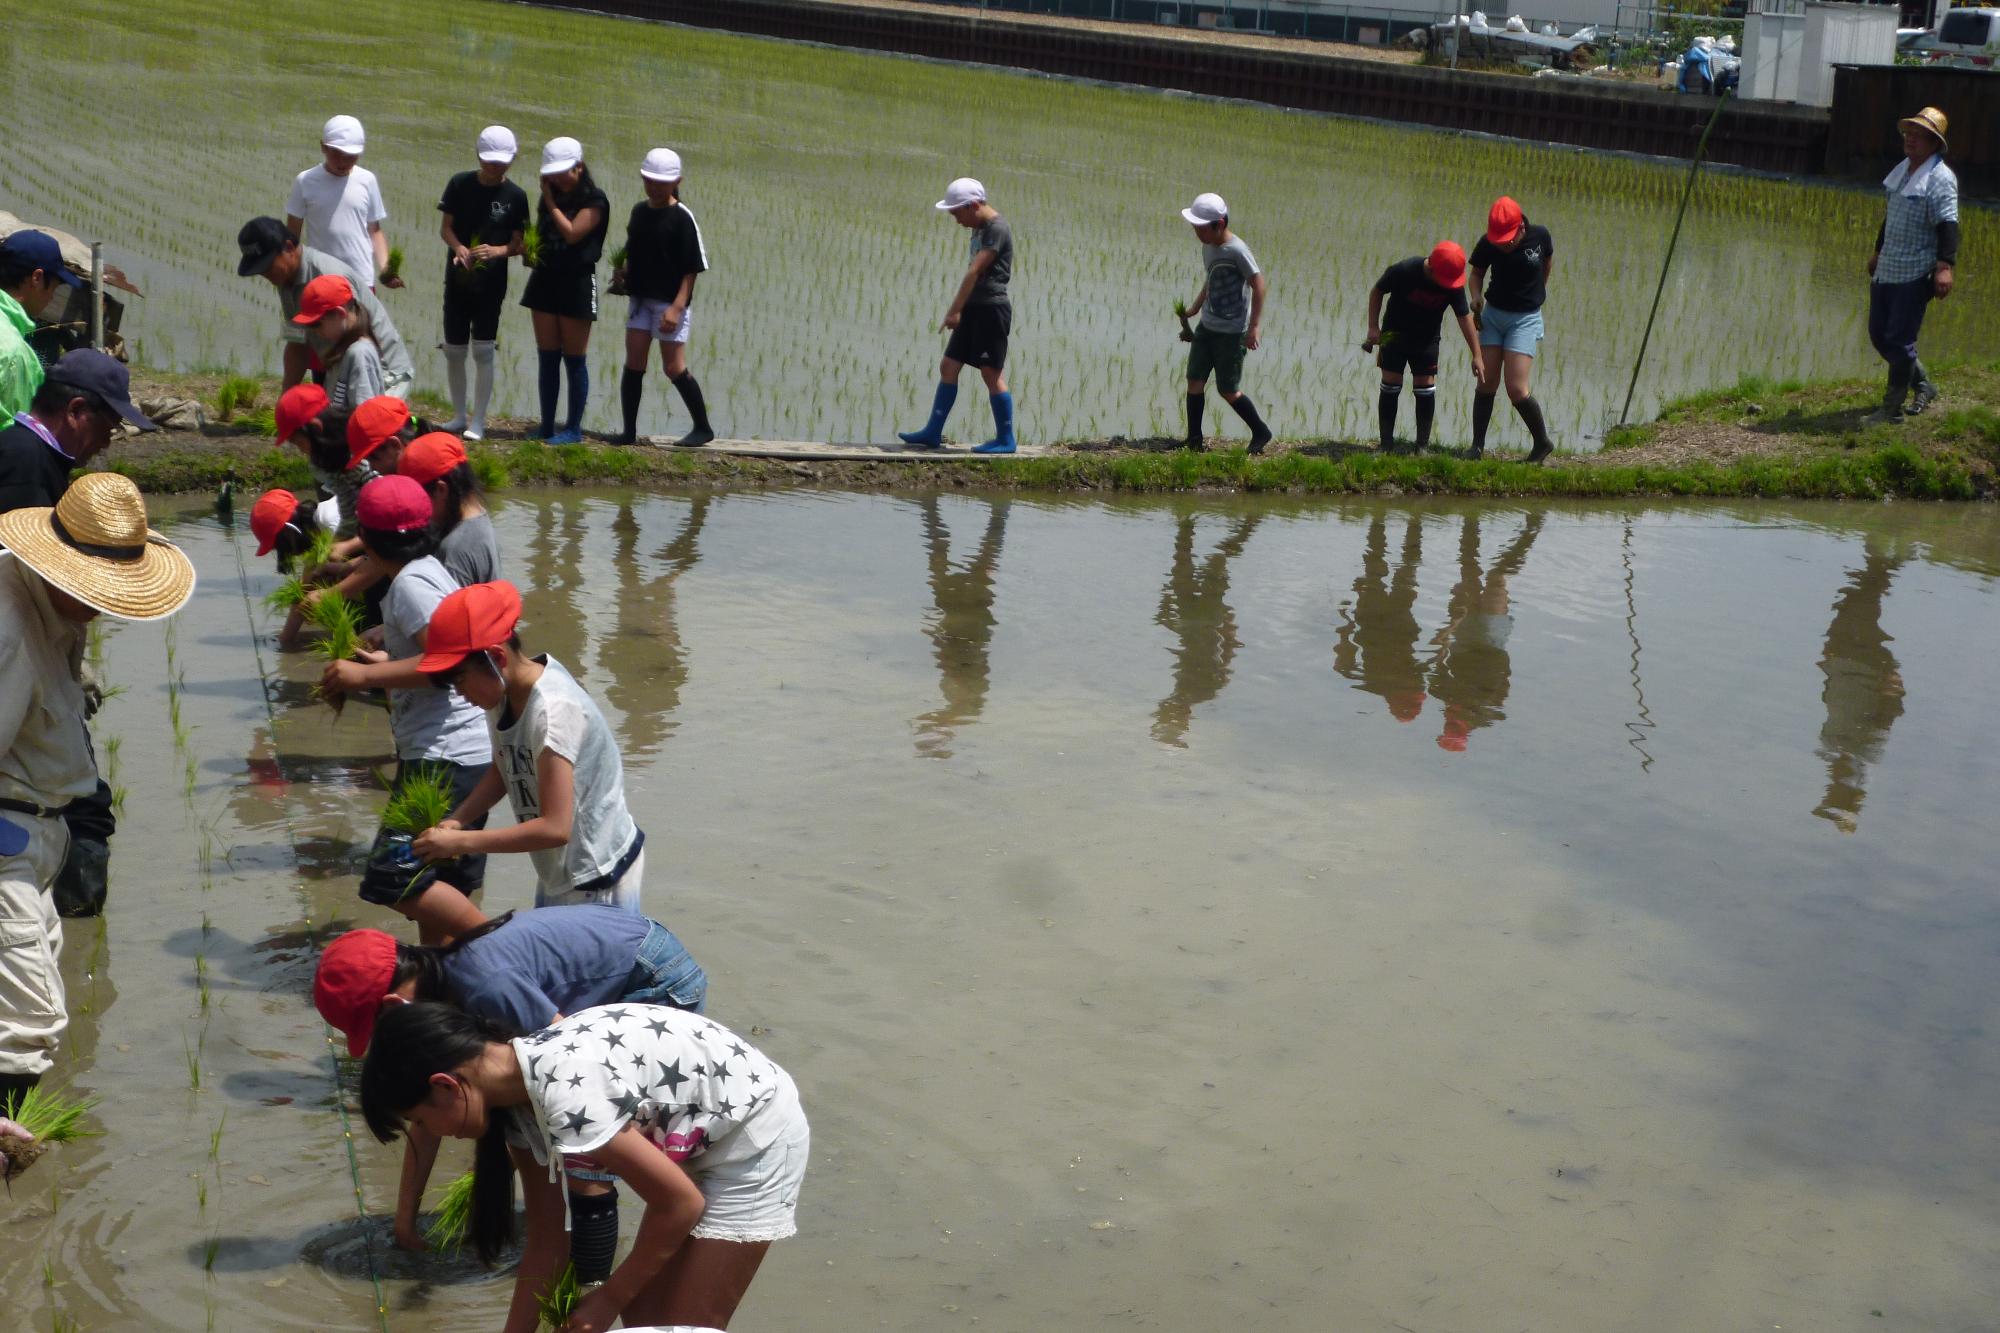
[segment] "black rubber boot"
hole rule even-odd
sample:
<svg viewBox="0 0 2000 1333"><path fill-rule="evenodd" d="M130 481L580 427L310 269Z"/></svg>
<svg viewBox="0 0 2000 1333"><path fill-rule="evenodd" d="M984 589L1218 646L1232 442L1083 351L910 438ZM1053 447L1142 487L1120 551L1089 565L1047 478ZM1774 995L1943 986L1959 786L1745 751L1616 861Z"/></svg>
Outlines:
<svg viewBox="0 0 2000 1333"><path fill-rule="evenodd" d="M1905 410L1907 415L1917 415L1922 413L1942 396L1920 359L1912 364L1912 395Z"/></svg>
<svg viewBox="0 0 2000 1333"><path fill-rule="evenodd" d="M1904 419L1903 405L1907 396L1914 362L1890 364L1882 406L1863 420L1863 426L1900 424Z"/></svg>
<svg viewBox="0 0 2000 1333"><path fill-rule="evenodd" d="M51 886L52 899L59 916L66 918L86 918L102 915L108 895L108 862L110 851L108 843L98 839L73 836L65 863Z"/></svg>

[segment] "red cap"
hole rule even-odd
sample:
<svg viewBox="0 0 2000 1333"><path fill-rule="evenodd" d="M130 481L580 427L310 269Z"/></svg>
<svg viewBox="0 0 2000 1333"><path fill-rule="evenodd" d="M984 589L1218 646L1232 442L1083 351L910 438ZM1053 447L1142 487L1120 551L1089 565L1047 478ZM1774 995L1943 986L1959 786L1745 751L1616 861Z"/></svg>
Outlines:
<svg viewBox="0 0 2000 1333"><path fill-rule="evenodd" d="M1389 694L1387 700L1392 717L1399 722L1405 723L1415 720L1420 714L1428 696L1422 688L1400 691Z"/></svg>
<svg viewBox="0 0 2000 1333"><path fill-rule="evenodd" d="M396 941L392 936L374 929L357 929L340 936L323 951L314 980L314 1004L325 1022L346 1035L350 1056L364 1056L383 1000L390 992L396 961Z"/></svg>
<svg viewBox="0 0 2000 1333"><path fill-rule="evenodd" d="M1443 728L1437 739L1437 743L1439 747L1450 752L1462 753L1467 750L1471 728L1455 708L1447 707Z"/></svg>
<svg viewBox="0 0 2000 1333"><path fill-rule="evenodd" d="M1447 289L1460 289L1465 283L1466 255L1457 243L1447 240L1437 244L1427 257L1426 268L1432 280Z"/></svg>
<svg viewBox="0 0 2000 1333"><path fill-rule="evenodd" d="M428 487L468 459L458 438L445 432L432 432L418 437L405 448L398 469L402 475L413 479L423 486Z"/></svg>
<svg viewBox="0 0 2000 1333"><path fill-rule="evenodd" d="M298 499L290 490L274 489L261 494L251 510L250 528L259 542L255 553L259 558L268 555L274 547L282 529L293 521L299 507Z"/></svg>
<svg viewBox="0 0 2000 1333"><path fill-rule="evenodd" d="M348 420L346 435L350 451L349 467L362 461L388 441L397 436L410 421L411 415L407 403L391 395L381 395L360 403Z"/></svg>
<svg viewBox="0 0 2000 1333"><path fill-rule="evenodd" d="M514 585L504 580L467 586L444 597L432 614L426 638L426 649L417 667L423 673L447 672L457 667L468 655L506 643L517 627L523 607L520 593Z"/></svg>
<svg viewBox="0 0 2000 1333"><path fill-rule="evenodd" d="M329 405L329 397L322 386L311 383L301 383L286 390L281 394L274 411L276 444L284 445L304 425L320 416Z"/></svg>
<svg viewBox="0 0 2000 1333"><path fill-rule="evenodd" d="M295 324L310 325L318 322L331 312L343 308L354 301L355 295L352 286L346 278L337 274L326 274L315 278L306 284L302 292L299 313L292 319Z"/></svg>
<svg viewBox="0 0 2000 1333"><path fill-rule="evenodd" d="M373 479L361 488L356 505L358 522L361 527L377 531L402 532L417 530L428 525L433 517L433 506L428 493L412 479L398 474Z"/></svg>
<svg viewBox="0 0 2000 1333"><path fill-rule="evenodd" d="M1492 244L1503 245L1510 243L1519 233L1525 224L1525 217L1520 205L1510 197L1502 196L1492 205L1489 214L1486 237Z"/></svg>

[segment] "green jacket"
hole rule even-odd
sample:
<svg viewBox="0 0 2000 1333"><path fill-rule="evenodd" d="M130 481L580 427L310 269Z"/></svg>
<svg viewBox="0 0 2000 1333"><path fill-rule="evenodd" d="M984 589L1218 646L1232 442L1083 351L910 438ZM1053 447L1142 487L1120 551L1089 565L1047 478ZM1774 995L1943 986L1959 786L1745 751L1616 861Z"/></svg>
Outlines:
<svg viewBox="0 0 2000 1333"><path fill-rule="evenodd" d="M0 290L0 428L10 425L17 414L26 410L44 378L44 370L39 358L26 341L26 336L35 326L34 320L10 294Z"/></svg>

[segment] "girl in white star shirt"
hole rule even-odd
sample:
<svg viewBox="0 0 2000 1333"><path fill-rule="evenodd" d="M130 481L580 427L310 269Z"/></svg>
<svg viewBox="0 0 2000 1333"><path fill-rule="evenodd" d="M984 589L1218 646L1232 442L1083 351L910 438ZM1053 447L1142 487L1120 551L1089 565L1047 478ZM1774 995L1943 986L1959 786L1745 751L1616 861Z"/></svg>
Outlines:
<svg viewBox="0 0 2000 1333"><path fill-rule="evenodd" d="M439 1135L477 1140L471 1234L481 1259L491 1263L511 1238L515 1174L524 1188L526 1232L506 1333L533 1333L539 1317L535 1293L554 1282L568 1250L560 1161L587 1154L596 1166L619 1177L647 1206L630 1253L577 1307L563 1333L597 1333L622 1317L630 1324L687 1324L725 1329L773 1241L795 1235L794 1213L810 1149L809 1129L791 1076L736 1035L701 1015L645 1004L615 1004L579 1011L536 1033L509 1042L498 1030L445 1004L418 1003L394 1007L379 1018L361 1075L361 1103L370 1130L387 1143L408 1123Z"/></svg>

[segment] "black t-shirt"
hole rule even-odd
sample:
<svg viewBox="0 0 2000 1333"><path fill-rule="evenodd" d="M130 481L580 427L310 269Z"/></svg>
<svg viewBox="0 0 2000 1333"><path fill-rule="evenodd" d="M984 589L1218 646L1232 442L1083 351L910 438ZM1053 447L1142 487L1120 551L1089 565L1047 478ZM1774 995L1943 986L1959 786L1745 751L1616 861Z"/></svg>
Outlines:
<svg viewBox="0 0 2000 1333"><path fill-rule="evenodd" d="M1482 236L1472 251L1469 261L1471 267L1489 270L1485 302L1498 309L1520 313L1538 310L1546 299L1544 265L1554 254L1553 241L1548 229L1537 224L1526 223L1520 242L1510 251L1503 251Z"/></svg>
<svg viewBox="0 0 2000 1333"><path fill-rule="evenodd" d="M636 299L672 302L678 295L683 280L689 273L698 274L707 271L705 251L696 220L684 204L677 201L658 210L643 201L633 207L627 227L626 291Z"/></svg>
<svg viewBox="0 0 2000 1333"><path fill-rule="evenodd" d="M573 221L578 213L588 208L597 210L598 218L591 232L574 245L563 240L548 215L546 205L537 201L537 216L541 239L540 269L554 274L575 275L586 273L593 268L601 256L609 225L609 202L605 192L586 180L568 194L555 196L557 205Z"/></svg>
<svg viewBox="0 0 2000 1333"><path fill-rule="evenodd" d="M67 488L74 463L60 455L29 427L17 421L0 432L0 513L22 508L53 506Z"/></svg>
<svg viewBox="0 0 2000 1333"><path fill-rule="evenodd" d="M509 179L490 187L481 182L477 170L458 173L449 180L437 208L449 216L454 234L468 247L478 244L507 246L516 232L525 229L530 214L526 191ZM505 281L506 259L489 260L476 276L482 281ZM447 275L464 275L466 270L451 266Z"/></svg>
<svg viewBox="0 0 2000 1333"><path fill-rule="evenodd" d="M1383 273L1374 286L1388 297L1381 327L1413 342L1427 344L1438 341L1445 311L1448 307L1456 315L1469 314L1469 302L1464 287L1449 289L1438 286L1427 273L1424 256L1415 256L1391 265Z"/></svg>

